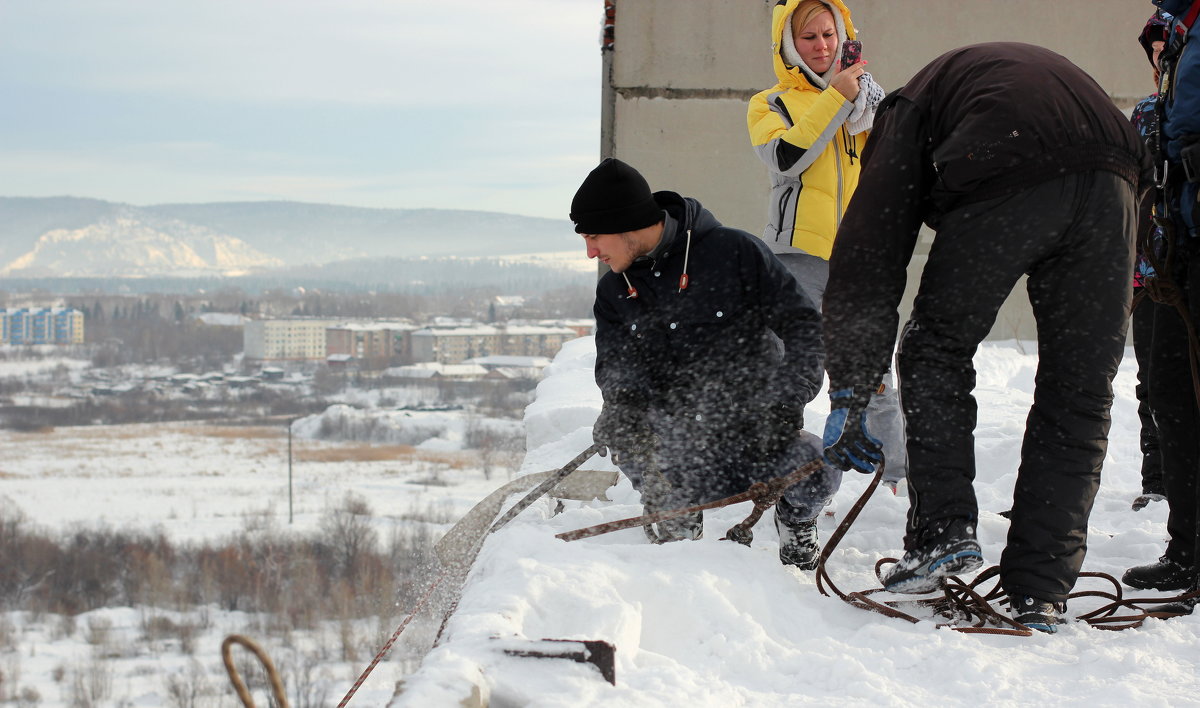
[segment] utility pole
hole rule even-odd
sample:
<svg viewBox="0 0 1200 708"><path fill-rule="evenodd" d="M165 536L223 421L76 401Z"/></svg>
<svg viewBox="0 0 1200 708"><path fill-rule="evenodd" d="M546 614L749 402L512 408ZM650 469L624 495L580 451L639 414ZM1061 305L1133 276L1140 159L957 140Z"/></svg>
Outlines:
<svg viewBox="0 0 1200 708"><path fill-rule="evenodd" d="M294 516L293 505L293 467L292 462L293 458L292 449L292 425L298 418L290 418L287 425L288 441L288 490L289 512L289 524L293 523Z"/></svg>

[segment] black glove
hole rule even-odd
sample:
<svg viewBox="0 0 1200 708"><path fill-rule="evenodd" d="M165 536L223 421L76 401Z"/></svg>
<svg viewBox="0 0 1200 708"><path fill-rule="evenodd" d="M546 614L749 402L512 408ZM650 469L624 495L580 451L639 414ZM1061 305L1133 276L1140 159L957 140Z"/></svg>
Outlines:
<svg viewBox="0 0 1200 708"><path fill-rule="evenodd" d="M644 409L629 405L605 403L599 416L593 426L593 441L614 452L614 462L616 455L643 456L651 451L655 443L655 437L650 429Z"/></svg>
<svg viewBox="0 0 1200 708"><path fill-rule="evenodd" d="M865 474L875 474L877 465L883 461L882 442L871 434L867 427L866 410L871 395L869 387L858 386L830 392L831 411L827 419L823 437L824 457L830 465L843 470L854 469Z"/></svg>

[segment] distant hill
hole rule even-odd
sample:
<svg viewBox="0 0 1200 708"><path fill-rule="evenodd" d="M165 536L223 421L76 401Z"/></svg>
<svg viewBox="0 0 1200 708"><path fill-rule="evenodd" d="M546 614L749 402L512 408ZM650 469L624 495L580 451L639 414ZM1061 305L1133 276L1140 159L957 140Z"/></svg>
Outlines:
<svg viewBox="0 0 1200 708"><path fill-rule="evenodd" d="M302 266L319 267L338 262L390 258L483 257L582 249L569 221L490 212L426 209L377 209L293 202L244 202L139 206L72 197L32 198L0 197L0 276L15 278L225 277L258 274ZM340 275L354 279L353 269L347 264Z"/></svg>

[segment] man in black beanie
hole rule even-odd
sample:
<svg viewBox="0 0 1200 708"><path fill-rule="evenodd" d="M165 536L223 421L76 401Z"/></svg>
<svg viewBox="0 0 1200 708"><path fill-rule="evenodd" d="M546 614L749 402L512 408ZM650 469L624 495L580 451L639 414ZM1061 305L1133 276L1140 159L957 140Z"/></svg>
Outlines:
<svg viewBox="0 0 1200 708"><path fill-rule="evenodd" d="M604 261L612 269L598 280L596 300L596 379L605 403L593 430L594 440L612 451L614 460L641 493L648 512L689 506L744 492L752 483L782 476L822 454L818 437L803 432L803 407L820 389L823 373L819 312L794 279L762 242L744 231L722 226L697 200L666 191L653 193L639 171L616 159L606 159L587 176L572 201L570 217L585 240L589 257ZM819 553L815 518L840 484L841 472L826 466L788 491L775 509L782 562L807 569L814 567ZM697 514L646 528L655 542L700 538L703 518Z"/></svg>

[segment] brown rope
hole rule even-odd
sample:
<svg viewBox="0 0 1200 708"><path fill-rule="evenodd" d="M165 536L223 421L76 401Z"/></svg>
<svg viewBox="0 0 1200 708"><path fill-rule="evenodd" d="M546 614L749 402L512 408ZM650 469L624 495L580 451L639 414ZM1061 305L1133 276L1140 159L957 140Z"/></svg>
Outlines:
<svg viewBox="0 0 1200 708"><path fill-rule="evenodd" d="M882 558L876 562L874 572L882 587L857 592L845 593L834 584L826 568L826 562L879 485L883 471L882 463L875 476L822 549L815 572L818 591L828 597L825 585L842 600L855 607L915 623L920 619L899 609L902 604L915 605L927 608L934 614L948 620L937 625L965 633L981 633L1031 637L1032 631L994 608L992 602L1006 603L1007 599L999 581L999 566L992 566L982 571L968 584L956 576L947 577L940 596L881 602L871 599L871 595L887 591L882 586L882 567L899 561L894 558ZM1100 597L1110 600L1107 604L1077 617L1098 629L1117 630L1138 627L1148 618L1171 618L1180 614L1140 606L1145 605L1163 605L1199 597L1200 591L1195 590L1175 597L1125 598L1119 582L1109 574L1094 572L1080 572L1079 577L1103 578L1112 584L1113 592L1090 590L1071 593L1067 598ZM997 581L990 589L981 590L982 585L993 578ZM1129 610L1134 614L1116 615L1120 610Z"/></svg>
<svg viewBox="0 0 1200 708"><path fill-rule="evenodd" d="M255 655L263 667L270 683L275 703L280 708L288 708L288 703L278 672L269 657L259 645L244 635L228 635L222 643L221 649L224 665L236 692L244 708L255 708L255 703L246 685L242 679L234 664L232 656L232 648L234 644L240 644Z"/></svg>
<svg viewBox="0 0 1200 708"><path fill-rule="evenodd" d="M449 572L444 572L436 578L426 591L424 595L407 617L401 622L390 638L377 653L346 694L338 704L338 708L344 708L379 662L386 656L402 632L433 595L435 590Z"/></svg>
<svg viewBox="0 0 1200 708"><path fill-rule="evenodd" d="M715 501L680 509L666 510L640 516L617 520L575 530L556 534L556 538L569 542L629 528L644 526L702 511L719 508L746 501L755 501L754 508L747 518L730 529L725 538L745 543L741 538L753 537L749 529L758 521L764 510L775 504L786 489L808 477L821 468L824 463L821 457L807 463L788 475L765 482L755 482L747 491Z"/></svg>
<svg viewBox="0 0 1200 708"><path fill-rule="evenodd" d="M277 708L288 708L288 704L278 672L269 657L261 647L248 638L241 635L229 635L222 644L222 656L227 673L244 708L255 708L255 703L232 660L232 644L241 644L253 653L264 667L270 682L275 702ZM344 708L379 662L385 657L401 634L432 596L436 588L448 574L448 570L434 580L416 606L400 624L392 635L357 679L337 707Z"/></svg>

